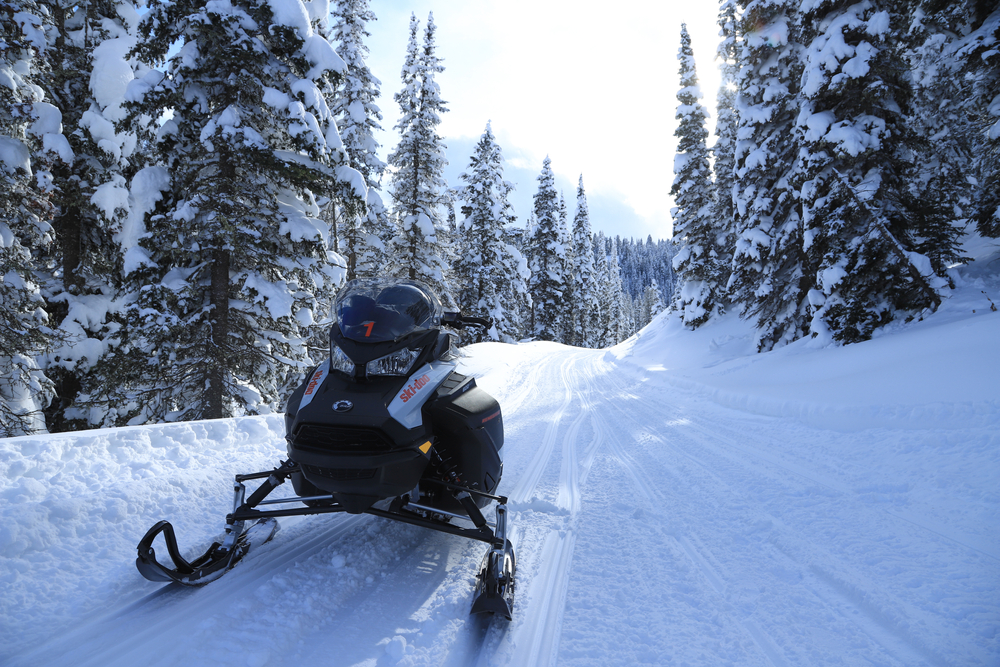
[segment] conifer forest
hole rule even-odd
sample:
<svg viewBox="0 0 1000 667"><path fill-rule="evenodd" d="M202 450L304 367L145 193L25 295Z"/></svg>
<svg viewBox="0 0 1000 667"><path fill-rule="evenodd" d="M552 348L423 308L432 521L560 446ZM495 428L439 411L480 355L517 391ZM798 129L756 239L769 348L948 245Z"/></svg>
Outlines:
<svg viewBox="0 0 1000 667"><path fill-rule="evenodd" d="M665 309L692 330L729 311L753 322L761 353L806 338L837 346L867 340L892 324L920 318L938 308L968 236L1000 237L1000 11L993 0L720 0L717 61L696 64L687 29L682 29L677 61L681 85L662 130L678 137L676 156L651 155L645 169L658 170L674 202L672 241L610 237L592 230L583 175L573 193L558 192L549 157L541 164L531 211L513 211L502 149L488 121L457 183L444 179L446 141L438 132L449 94L435 81L452 55L438 53L434 16L411 17L400 79L383 83L369 70L368 25L376 19L368 0L0 0L0 436L279 412L291 389L327 355L332 302L346 280L387 276L420 280L432 287L447 308L492 318L492 328L462 342L544 340L597 349L625 341ZM711 142L697 67L721 67ZM398 142L383 160L376 135L391 121Z"/></svg>

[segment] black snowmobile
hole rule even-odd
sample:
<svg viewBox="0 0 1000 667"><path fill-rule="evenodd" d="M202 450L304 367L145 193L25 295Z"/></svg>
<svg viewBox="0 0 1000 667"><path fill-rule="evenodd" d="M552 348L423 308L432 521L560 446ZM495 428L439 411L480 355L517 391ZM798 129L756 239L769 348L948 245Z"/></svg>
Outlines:
<svg viewBox="0 0 1000 667"><path fill-rule="evenodd" d="M495 493L502 474L503 425L500 405L470 378L456 372L456 335L440 327L489 326L489 321L444 311L431 289L416 281L354 280L342 289L335 302L336 323L332 326L330 355L290 397L285 416L288 459L272 470L236 476L234 509L227 517L225 538L190 563L180 555L171 523L160 521L148 531L138 545L137 569L146 579L195 586L220 578L254 546L269 540L277 529L276 517L342 512L366 513L488 543L471 613L491 613L510 618L514 590L515 558L511 542L507 539L506 498ZM157 562L152 542L162 534L173 568ZM289 479L296 496L266 500L270 492ZM495 501L495 523L489 524L482 510ZM245 482L264 480L248 497Z"/></svg>

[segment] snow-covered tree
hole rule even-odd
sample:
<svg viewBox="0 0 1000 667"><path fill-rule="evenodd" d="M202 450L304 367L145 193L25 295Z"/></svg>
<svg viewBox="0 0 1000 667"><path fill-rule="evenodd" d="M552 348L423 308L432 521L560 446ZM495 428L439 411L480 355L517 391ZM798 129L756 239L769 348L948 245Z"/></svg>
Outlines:
<svg viewBox="0 0 1000 667"><path fill-rule="evenodd" d="M610 280L610 275L608 271L608 259L607 242L603 232L599 231L593 236L593 245L595 273L595 292L597 296L597 307L594 313L593 340L592 347L599 348L606 346L609 327L610 327L609 316L611 305L609 301L609 295L611 291Z"/></svg>
<svg viewBox="0 0 1000 667"><path fill-rule="evenodd" d="M36 267L51 322L62 334L63 342L45 357L46 374L55 382L57 397L45 412L49 431L73 429L82 414L72 406L77 392L93 382L87 377L108 348L106 340L114 328L113 296L121 280L122 262L117 242L128 208L127 178L133 174L138 143L135 131L114 127L126 118L122 105L127 84L136 74L143 75L149 68L124 55L135 45L138 16L134 3L114 0L49 0L44 3L49 18L48 47L52 66L40 80L46 92L45 112L37 124L46 150L39 154L39 162L46 163L52 175L54 242L35 252Z"/></svg>
<svg viewBox="0 0 1000 667"><path fill-rule="evenodd" d="M493 321L493 327L480 340L516 341L523 336L527 286L520 271L521 255L508 243L506 230L515 220L508 198L514 186L503 178L503 155L488 123L486 129L476 146L468 167L459 177L465 184L457 193L459 199L466 203L460 208L465 218L460 227L461 249L454 268L458 293L458 305L465 313L489 316Z"/></svg>
<svg viewBox="0 0 1000 667"><path fill-rule="evenodd" d="M336 230L339 242L338 250L346 260L348 281L357 277L371 277L379 273L386 258L382 237L388 235L388 216L378 190L387 165L377 155L379 145L375 136L381 129L382 113L376 102L380 95L381 82L371 72L367 64L369 50L363 40L370 35L366 24L376 19L367 0L337 0L333 10L334 24L332 35L338 53L345 61L347 69L333 96L332 110L352 167L363 175L368 194L366 206L352 216L347 209L337 216ZM350 192L341 195L350 198Z"/></svg>
<svg viewBox="0 0 1000 667"><path fill-rule="evenodd" d="M913 89L912 106L909 115L909 123L918 137L915 173L909 184L913 205L915 249L928 257L937 272L943 273L947 267L962 262L960 250L961 236L974 212L974 190L966 176L972 172L973 129L968 110L963 108L967 98L958 62L948 54L954 44L953 36L968 32L968 22L960 2L944 6L924 1L913 4L927 5L926 9L918 7L912 11L909 26L902 36Z"/></svg>
<svg viewBox="0 0 1000 667"><path fill-rule="evenodd" d="M41 411L53 395L51 384L39 369L36 359L51 341L40 289L33 274L31 252L51 240L50 174L33 164L32 151L41 146L41 137L31 131L33 124L43 120L47 107L37 78L46 68L46 41L39 7L31 0L0 1L0 436L9 437L44 430Z"/></svg>
<svg viewBox="0 0 1000 667"><path fill-rule="evenodd" d="M675 178L670 191L676 205L671 211L674 227L674 236L682 240L682 250L674 257L674 266L681 283L673 305L680 313L684 324L694 329L721 311L723 285L719 282L721 273L717 248L718 230L712 214L713 190L708 154L706 120L709 114L700 102L701 94L698 83L691 40L685 24L681 24L681 44L678 54L681 87L677 95L678 105L676 113L678 145L674 165Z"/></svg>
<svg viewBox="0 0 1000 667"><path fill-rule="evenodd" d="M730 264L733 256L736 236L736 227L734 203L735 152L737 137L738 114L736 105L737 77L739 73L738 52L737 0L720 0L719 19L721 41L717 50L721 82L717 97L717 108L715 134L716 140L713 148L714 196L713 213L718 231L716 240L719 256L720 282L728 280Z"/></svg>
<svg viewBox="0 0 1000 667"><path fill-rule="evenodd" d="M914 137L905 119L911 96L892 26L901 20L889 1L873 1L844 6L811 0L801 6L814 35L808 44L802 86L803 104L797 121L803 132L801 188L804 243L809 269L815 271L816 285L807 295L812 308L811 335L846 343L868 339L875 329L902 315L917 313L940 304L939 289L948 283L937 274L928 258L916 252L907 181L913 176Z"/></svg>
<svg viewBox="0 0 1000 667"><path fill-rule="evenodd" d="M145 218L138 245L127 254L125 291L129 298L119 344L107 377L118 384L106 390L114 399L106 419L139 423L146 421L209 418L277 410L290 381L310 363L302 330L315 320L316 295L330 291L342 276L327 250L328 230L319 218L315 192L339 192L342 181L355 183L354 200L365 200L363 176L350 168L323 90L332 88L346 65L315 26L326 17L312 16L299 0L274 5L253 0L182 0L178 3L153 0L139 27L141 37L134 52L142 61L166 65L128 84L130 119L170 115L152 138L158 163L145 176L160 181L160 200ZM168 58L168 51L175 43L180 48Z"/></svg>
<svg viewBox="0 0 1000 667"><path fill-rule="evenodd" d="M764 350L802 338L809 330L809 308L807 294L815 275L805 264L801 219L794 179L802 133L796 122L798 111L798 82L801 75L801 48L798 42L797 0L752 0L744 3L740 31L738 94L739 127L735 153L737 180L735 190L737 238L729 287L731 301L740 304L743 316L757 318L757 348Z"/></svg>
<svg viewBox="0 0 1000 667"><path fill-rule="evenodd" d="M974 177L977 187L974 191L974 214L979 232L985 236L1000 237L1000 8L994 3L973 0L957 4L956 12L964 12L967 21L965 25L970 32L955 43L954 54L965 87L962 92L964 110L972 119L972 149L974 164Z"/></svg>
<svg viewBox="0 0 1000 667"><path fill-rule="evenodd" d="M430 285L445 303L453 303L454 297L447 275L446 252L443 246L441 208L449 199L443 173L446 164L444 144L437 131L443 113L447 111L434 77L444 69L435 53L435 26L432 13L428 18L422 51L418 44L419 22L411 13L409 40L402 73L403 89L394 96L400 106L402 115L395 127L402 137L388 161L396 170L393 175L391 194L394 201L399 227L388 248L389 270L393 275L421 280Z"/></svg>
<svg viewBox="0 0 1000 667"><path fill-rule="evenodd" d="M651 322L653 318L665 309L665 306L657 283L655 279L648 285L640 300L640 312L637 324L637 328L642 328Z"/></svg>
<svg viewBox="0 0 1000 667"><path fill-rule="evenodd" d="M606 268L607 272L604 285L605 289L603 300L606 304L607 314L605 336L605 344L611 346L621 342L631 334L630 310L626 308L625 301L631 298L624 293L622 284L619 259L620 249L619 237L614 237L608 243Z"/></svg>
<svg viewBox="0 0 1000 667"><path fill-rule="evenodd" d="M565 248L562 244L558 198L556 191L550 158L546 157L540 174L537 178L539 185L533 200L533 212L536 225L531 238L530 270L531 274L530 292L533 306L533 336L539 340L561 341L563 336L563 302L566 285L566 278L564 272Z"/></svg>
<svg viewBox="0 0 1000 667"><path fill-rule="evenodd" d="M582 174L578 180L577 202L573 225L574 270L573 283L576 287L576 300L574 306L574 316L571 323L575 344L584 347L592 347L595 343L595 328L598 311L598 298L594 260L592 233L589 218L589 212Z"/></svg>
<svg viewBox="0 0 1000 667"><path fill-rule="evenodd" d="M579 305L579 286L574 279L575 273L575 246L573 238L573 231L569 222L568 211L564 194L560 191L558 208L559 230L559 245L563 248L562 265L562 273L564 277L564 288L562 302L562 311L560 317L562 332L561 342L568 345L579 345L575 332L574 322Z"/></svg>

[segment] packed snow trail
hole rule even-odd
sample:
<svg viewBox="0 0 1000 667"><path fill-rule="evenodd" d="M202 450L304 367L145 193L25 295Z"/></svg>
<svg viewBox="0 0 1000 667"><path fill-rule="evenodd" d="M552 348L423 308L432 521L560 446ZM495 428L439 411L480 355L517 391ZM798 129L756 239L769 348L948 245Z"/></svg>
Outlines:
<svg viewBox="0 0 1000 667"><path fill-rule="evenodd" d="M696 373L669 365L671 329L664 323L612 351L579 350L550 343L476 345L463 364L505 409L505 466L500 492L508 495L519 570L512 622L469 617L473 586L484 545L367 516L332 515L284 519L278 535L220 580L198 589L164 588L141 579L132 566L135 541L160 517L176 521L182 549L199 552L221 531L233 474L273 466L284 453L280 418L269 417L0 441L3 596L0 602L0 663L7 665L431 665L462 666L635 665L995 665L1000 663L1000 491L1000 413L996 388L971 392L975 399L892 402L889 385L869 387L864 409L793 395L767 404L734 398L759 396L756 381L783 364L837 357L823 368L832 373L843 353L823 350L747 357L747 335L721 326L705 335ZM995 352L982 344L1000 333L1000 314L986 314L943 333L967 338L969 383L1000 371ZM942 343L932 336L920 352L932 356ZM922 338L901 333L899 345Z"/></svg>

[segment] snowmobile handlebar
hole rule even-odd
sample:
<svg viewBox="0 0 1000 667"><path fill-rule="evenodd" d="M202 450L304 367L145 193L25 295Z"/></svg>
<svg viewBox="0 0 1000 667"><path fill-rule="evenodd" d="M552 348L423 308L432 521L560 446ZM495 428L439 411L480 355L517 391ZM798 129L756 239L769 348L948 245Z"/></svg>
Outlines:
<svg viewBox="0 0 1000 667"><path fill-rule="evenodd" d="M445 312L442 318L442 324L456 328L462 329L467 325L474 325L483 327L483 329L488 329L493 326L493 320L490 318L483 318L463 315L459 312Z"/></svg>

